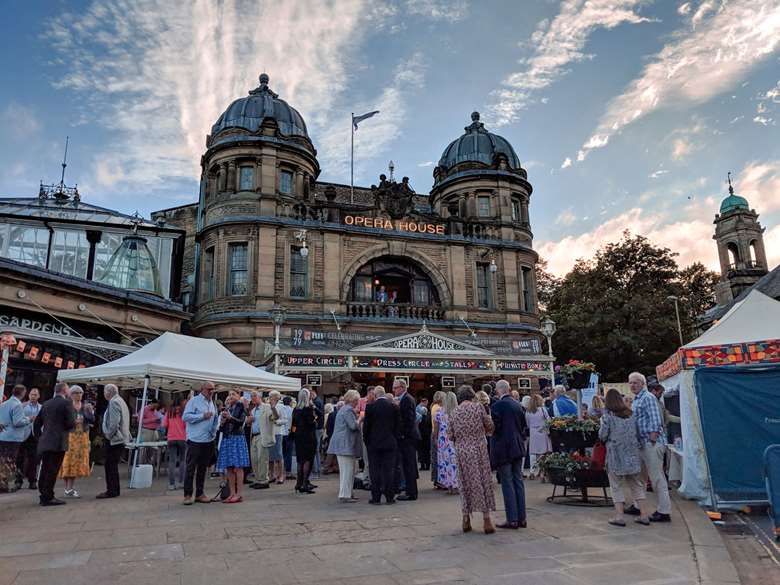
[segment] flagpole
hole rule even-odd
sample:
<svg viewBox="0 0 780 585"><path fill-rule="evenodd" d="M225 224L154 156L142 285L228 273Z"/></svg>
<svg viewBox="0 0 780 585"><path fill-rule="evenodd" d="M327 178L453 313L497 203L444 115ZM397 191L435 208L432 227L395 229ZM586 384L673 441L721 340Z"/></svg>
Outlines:
<svg viewBox="0 0 780 585"><path fill-rule="evenodd" d="M351 115L351 153L350 176L350 200L351 204L354 204L354 111Z"/></svg>

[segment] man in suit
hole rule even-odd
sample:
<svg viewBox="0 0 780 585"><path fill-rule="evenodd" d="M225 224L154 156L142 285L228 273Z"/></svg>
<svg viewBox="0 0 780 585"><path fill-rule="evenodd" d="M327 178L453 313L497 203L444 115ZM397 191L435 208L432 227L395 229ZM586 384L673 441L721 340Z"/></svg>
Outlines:
<svg viewBox="0 0 780 585"><path fill-rule="evenodd" d="M96 495L97 500L116 497L120 495L119 463L127 443L131 442L130 427L130 416L129 409L126 403L118 393L118 387L113 384L106 384L104 388L104 398L109 402L103 417L102 428L105 439L105 462L104 466L106 487L106 491Z"/></svg>
<svg viewBox="0 0 780 585"><path fill-rule="evenodd" d="M64 505L65 502L54 497L54 488L63 459L69 445L69 432L76 426L76 414L69 397L69 386L63 382L58 382L54 388L54 397L43 404L40 413L35 422L36 427L42 429L38 443L38 453L41 458L41 467L38 484L41 506Z"/></svg>
<svg viewBox="0 0 780 585"><path fill-rule="evenodd" d="M527 429L524 412L520 403L512 398L510 384L504 380L499 380L495 387L499 400L491 406L491 413L495 428L491 441L490 457L493 469L497 471L500 480L506 513L506 523L497 525L498 528L515 529L526 526L526 518L525 497L522 470L524 455L524 443Z"/></svg>
<svg viewBox="0 0 780 585"><path fill-rule="evenodd" d="M363 435L368 454L369 475L372 479L370 484L372 497L369 504L379 504L383 493L388 504L395 503L394 476L400 430L400 411L387 396L383 387L378 386L372 390L374 401L366 405L363 427Z"/></svg>
<svg viewBox="0 0 780 585"><path fill-rule="evenodd" d="M393 393L399 399L400 417L400 431L399 452L405 485L405 495L398 496L398 500L407 501L416 500L418 495L417 485L418 471L416 447L420 440L420 435L416 418L416 406L414 398L407 392L407 384L404 379L396 378L393 383Z"/></svg>

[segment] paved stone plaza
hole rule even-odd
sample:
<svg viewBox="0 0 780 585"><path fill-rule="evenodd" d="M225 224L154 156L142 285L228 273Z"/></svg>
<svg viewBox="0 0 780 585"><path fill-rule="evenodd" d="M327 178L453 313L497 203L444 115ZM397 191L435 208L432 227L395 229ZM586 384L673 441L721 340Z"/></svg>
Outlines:
<svg viewBox="0 0 780 585"><path fill-rule="evenodd" d="M167 492L161 480L151 490L125 491L121 499L97 501L92 498L101 486L102 468L96 467L94 477L78 486L85 498L57 508L39 508L36 493L26 490L0 498L0 585L103 585L145 585L237 583L242 585L339 584L380 585L446 583L541 585L620 585L635 583L650 585L681 585L733 581L733 567L728 556L708 560L702 574L701 551L725 551L716 532L703 522L705 538L693 535L680 512L680 505L697 521L705 516L685 501L676 503L673 524L619 529L606 524L609 510L547 504L550 485L529 482L529 529L482 535L480 518L475 518L475 533L461 534L459 498L424 488L418 502L369 507L366 492L359 492L360 504L336 504L337 478L322 478L317 496L293 495L292 483L262 491L248 490L246 502L236 505L211 504L182 507L181 492ZM214 492L215 480L208 483Z"/></svg>

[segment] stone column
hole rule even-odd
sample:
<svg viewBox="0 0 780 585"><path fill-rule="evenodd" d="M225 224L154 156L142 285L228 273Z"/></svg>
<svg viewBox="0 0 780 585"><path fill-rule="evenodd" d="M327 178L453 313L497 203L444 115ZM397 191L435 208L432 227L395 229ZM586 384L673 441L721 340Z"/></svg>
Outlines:
<svg viewBox="0 0 780 585"><path fill-rule="evenodd" d="M499 270L503 272L503 276L505 291L506 307L507 311L517 311L521 309L520 302L520 296L522 293L521 285L519 277L516 253L510 250L502 250L500 253ZM516 315L507 315L508 320L513 321L517 320Z"/></svg>
<svg viewBox="0 0 780 585"><path fill-rule="evenodd" d="M221 193L226 190L227 180L227 164L223 162L224 163L220 163L218 173L217 179L218 185L218 192Z"/></svg>
<svg viewBox="0 0 780 585"><path fill-rule="evenodd" d="M227 191L232 192L236 192L236 162L231 160L228 164L227 185Z"/></svg>
<svg viewBox="0 0 780 585"><path fill-rule="evenodd" d="M325 312L329 311L331 308L340 314L341 302L340 293L341 283L343 276L343 265L341 254L340 235L335 233L324 232L324 257L326 260L326 266L323 276L323 291L322 296Z"/></svg>

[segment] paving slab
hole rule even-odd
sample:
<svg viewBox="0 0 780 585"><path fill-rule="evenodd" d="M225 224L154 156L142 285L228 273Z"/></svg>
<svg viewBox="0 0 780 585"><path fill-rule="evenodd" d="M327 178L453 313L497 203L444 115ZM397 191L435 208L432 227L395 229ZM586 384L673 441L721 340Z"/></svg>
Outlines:
<svg viewBox="0 0 780 585"><path fill-rule="evenodd" d="M211 585L224 582L252 585L424 585L441 583L479 585L711 585L737 583L727 550L703 513L694 504L676 501L672 524L619 528L608 526L611 509L573 507L545 502L552 486L527 481L528 528L484 535L480 514L473 517L474 532L460 532L460 499L435 491L422 480L419 501L370 507L367 492L357 491L360 502L348 506L337 503L338 479L333 475L320 479L317 495L296 495L291 484L264 490L247 490L243 504L181 506L181 492L168 493L164 477L147 490L124 490L120 499L97 501L92 496L104 488L96 477L79 482L83 498L59 509L39 508L34 492L0 496L0 585L147 585ZM216 492L217 481L208 479L207 493ZM493 517L498 523L504 520L502 508ZM501 505L501 493L496 485L496 500Z"/></svg>

